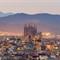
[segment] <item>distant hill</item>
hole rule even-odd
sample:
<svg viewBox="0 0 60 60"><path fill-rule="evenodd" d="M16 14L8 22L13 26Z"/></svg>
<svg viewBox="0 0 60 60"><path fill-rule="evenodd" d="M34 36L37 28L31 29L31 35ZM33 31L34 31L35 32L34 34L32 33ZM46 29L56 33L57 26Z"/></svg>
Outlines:
<svg viewBox="0 0 60 60"><path fill-rule="evenodd" d="M13 13L8 13L0 12L0 17L5 17L9 15L13 15Z"/></svg>
<svg viewBox="0 0 60 60"><path fill-rule="evenodd" d="M44 13L39 14L35 14L31 15L22 13L17 13L15 14L2 17L0 17L0 30L4 31L15 32L19 32L23 30L23 27L25 23L33 23L37 24L38 28L37 26L39 32L40 31L45 31L54 32L60 34L60 15L55 15Z"/></svg>

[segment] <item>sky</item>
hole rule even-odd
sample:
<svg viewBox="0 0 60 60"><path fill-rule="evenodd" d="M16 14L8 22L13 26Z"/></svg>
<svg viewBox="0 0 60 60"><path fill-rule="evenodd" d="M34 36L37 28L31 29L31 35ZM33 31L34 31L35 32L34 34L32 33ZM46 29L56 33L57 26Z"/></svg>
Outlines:
<svg viewBox="0 0 60 60"><path fill-rule="evenodd" d="M56 14L60 14L60 0L0 0L0 11L5 12L19 12L22 13L20 12L25 13L47 13Z"/></svg>

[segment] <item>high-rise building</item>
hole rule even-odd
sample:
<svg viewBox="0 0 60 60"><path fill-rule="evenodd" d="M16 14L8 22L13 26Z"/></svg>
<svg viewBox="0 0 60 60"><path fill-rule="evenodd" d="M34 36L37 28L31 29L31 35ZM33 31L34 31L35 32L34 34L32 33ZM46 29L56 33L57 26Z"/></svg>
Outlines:
<svg viewBox="0 0 60 60"><path fill-rule="evenodd" d="M25 24L24 29L24 36L32 36L36 35L37 31L37 28L35 24Z"/></svg>

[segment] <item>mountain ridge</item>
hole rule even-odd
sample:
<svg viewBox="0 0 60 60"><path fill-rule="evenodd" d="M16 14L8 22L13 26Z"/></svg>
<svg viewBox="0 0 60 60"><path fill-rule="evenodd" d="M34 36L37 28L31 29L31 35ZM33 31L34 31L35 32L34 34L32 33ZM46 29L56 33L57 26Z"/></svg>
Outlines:
<svg viewBox="0 0 60 60"><path fill-rule="evenodd" d="M21 28L25 26L23 25L26 23L28 23L32 22L40 26L37 27L39 27L38 30L41 31L48 31L58 33L60 33L60 15L55 15L46 13L36 14L31 14L33 15L29 14L21 13L15 13L17 14L9 15L4 17L0 17L0 28L1 26L0 30L5 31L10 31L11 30L13 32L15 30L15 32L19 32L18 31L20 32L20 29L22 32L23 28ZM14 28L14 29L13 29L13 28Z"/></svg>

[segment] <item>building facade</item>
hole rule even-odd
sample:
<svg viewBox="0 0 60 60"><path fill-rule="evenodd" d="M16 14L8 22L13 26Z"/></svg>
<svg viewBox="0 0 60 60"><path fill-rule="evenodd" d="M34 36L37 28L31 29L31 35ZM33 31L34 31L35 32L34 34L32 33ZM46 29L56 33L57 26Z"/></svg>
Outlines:
<svg viewBox="0 0 60 60"><path fill-rule="evenodd" d="M32 36L36 35L37 31L37 28L35 24L25 24L24 29L24 36Z"/></svg>

